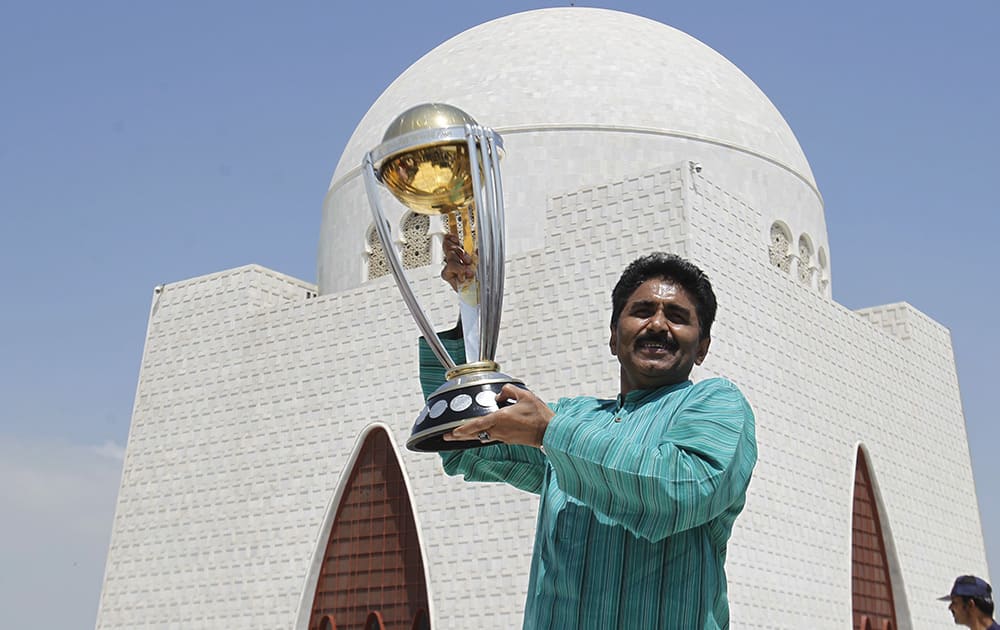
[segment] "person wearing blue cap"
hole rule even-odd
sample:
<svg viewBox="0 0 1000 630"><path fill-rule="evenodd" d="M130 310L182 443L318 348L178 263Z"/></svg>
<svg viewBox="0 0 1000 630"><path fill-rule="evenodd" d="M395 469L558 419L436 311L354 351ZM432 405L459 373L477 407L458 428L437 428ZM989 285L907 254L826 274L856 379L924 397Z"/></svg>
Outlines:
<svg viewBox="0 0 1000 630"><path fill-rule="evenodd" d="M951 601L949 608L957 625L964 625L975 630L1000 630L1000 625L993 619L994 605L991 585L984 580L972 575L965 575L957 578L949 595L939 598L942 601Z"/></svg>

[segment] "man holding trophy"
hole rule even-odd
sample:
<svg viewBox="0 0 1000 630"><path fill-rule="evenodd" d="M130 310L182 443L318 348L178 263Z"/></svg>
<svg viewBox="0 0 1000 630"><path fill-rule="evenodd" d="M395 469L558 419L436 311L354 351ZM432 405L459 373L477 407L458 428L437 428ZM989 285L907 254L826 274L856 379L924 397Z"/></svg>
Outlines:
<svg viewBox="0 0 1000 630"><path fill-rule="evenodd" d="M706 358L717 304L708 276L690 262L671 254L655 253L638 258L627 267L613 290L609 348L620 364L620 386L617 398L572 397L547 405L515 379L500 373L492 358L499 315L496 292L503 265L502 247L483 240L502 239L502 210L481 211L489 196L499 202L499 172L489 159L475 156L482 139L467 142L473 163L471 185L494 189L474 200L475 214L463 222L475 226L478 248L470 248L457 231L445 238L443 279L463 295L461 326L438 336L421 324L421 382L429 402L416 422L410 448L440 451L446 473L474 481L500 481L539 495L539 510L523 628L635 628L673 630L729 628L729 611L725 570L726 545L734 522L745 504L745 494L757 456L753 412L734 384L718 377L692 384L689 372ZM465 354L479 349L479 361L465 364ZM482 128L465 121L471 139ZM478 300L468 298L470 285L477 285ZM495 183L477 175L492 170Z"/></svg>

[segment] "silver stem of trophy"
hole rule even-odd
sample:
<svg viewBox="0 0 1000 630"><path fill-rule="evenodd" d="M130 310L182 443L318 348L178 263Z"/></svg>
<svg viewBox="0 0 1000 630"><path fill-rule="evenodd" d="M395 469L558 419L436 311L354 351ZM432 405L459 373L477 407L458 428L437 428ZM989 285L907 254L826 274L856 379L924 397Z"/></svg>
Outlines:
<svg viewBox="0 0 1000 630"><path fill-rule="evenodd" d="M366 189L374 219L374 223L394 280L418 328L439 362L448 370L454 369L456 364L442 344L419 301L406 280L402 263L398 253L392 243L390 226L384 215L381 205L378 181L371 151L364 157L363 168Z"/></svg>
<svg viewBox="0 0 1000 630"><path fill-rule="evenodd" d="M503 207L497 149L492 136L481 127L468 125L466 129L467 141L470 157L470 171L473 182L485 181L483 188L473 185L476 210L477 245L479 254L477 273L478 282L480 329L480 361L493 360L496 354L504 287L504 244Z"/></svg>

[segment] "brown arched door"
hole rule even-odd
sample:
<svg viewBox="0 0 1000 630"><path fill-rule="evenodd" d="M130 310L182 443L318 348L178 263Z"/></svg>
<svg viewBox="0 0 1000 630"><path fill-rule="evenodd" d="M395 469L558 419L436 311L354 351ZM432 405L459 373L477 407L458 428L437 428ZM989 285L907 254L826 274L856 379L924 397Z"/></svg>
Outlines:
<svg viewBox="0 0 1000 630"><path fill-rule="evenodd" d="M866 630L877 628L896 627L895 605L880 516L867 459L863 450L859 446L855 474L852 523L852 592L854 627Z"/></svg>
<svg viewBox="0 0 1000 630"><path fill-rule="evenodd" d="M342 628L410 628L421 611L428 611L428 597L419 539L403 474L389 435L383 428L377 427L369 432L349 473L330 531L312 605L309 630L319 630L323 618L336 619Z"/></svg>

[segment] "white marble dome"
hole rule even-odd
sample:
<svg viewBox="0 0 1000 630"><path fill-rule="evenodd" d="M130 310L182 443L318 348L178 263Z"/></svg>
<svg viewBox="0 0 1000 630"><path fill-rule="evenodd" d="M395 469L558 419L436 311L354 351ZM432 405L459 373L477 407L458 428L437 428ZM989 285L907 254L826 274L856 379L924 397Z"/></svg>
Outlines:
<svg viewBox="0 0 1000 630"><path fill-rule="evenodd" d="M378 144L389 122L405 109L421 102L445 102L459 107L503 135L507 151L503 166L508 224L508 257L542 248L545 234L537 227L551 196L646 174L687 161L700 163L705 178L735 195L761 214L761 248L765 258L774 223L779 222L795 243L805 234L829 277L829 256L822 201L807 160L790 127L764 93L737 67L703 43L669 26L635 15L594 8L552 8L515 14L477 26L443 43L413 64L384 91L357 127L339 161L325 202L318 266L320 293L349 289L365 282L365 238L372 222L359 167L365 153Z"/></svg>

